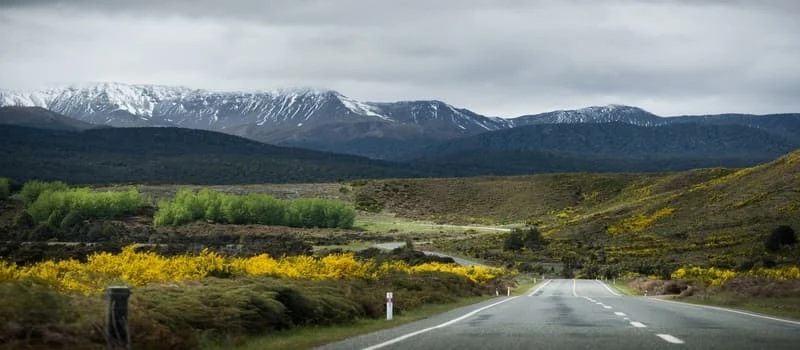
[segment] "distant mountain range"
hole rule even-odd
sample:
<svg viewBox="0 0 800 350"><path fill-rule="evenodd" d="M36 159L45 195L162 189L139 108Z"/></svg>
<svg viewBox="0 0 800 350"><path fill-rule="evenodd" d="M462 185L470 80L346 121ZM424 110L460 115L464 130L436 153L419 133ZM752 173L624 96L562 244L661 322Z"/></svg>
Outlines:
<svg viewBox="0 0 800 350"><path fill-rule="evenodd" d="M26 92L0 90L0 120L0 124L80 132L85 137L119 132L122 140L134 142L124 131L94 131L95 128L124 127L176 127L220 132L274 145L404 162L415 171L397 172L397 176L454 176L565 171L661 171L713 166L749 166L769 160L800 147L800 114L748 115L743 114L661 117L636 107L620 105L598 106L505 118L489 117L439 101L361 102L331 90L295 89L252 92L216 92L178 87L103 83ZM157 145L142 141L136 145L136 152L146 154ZM220 142L237 139L214 136L201 136ZM381 172L391 176L395 162ZM137 130L135 134L144 138L150 131ZM80 142L70 139L70 148Z"/></svg>
<svg viewBox="0 0 800 350"><path fill-rule="evenodd" d="M292 89L251 92L218 92L180 87L110 83L99 83L33 91L0 91L0 106L41 107L90 124L118 127L168 126L218 131L277 145L300 147L331 152L358 155L381 159L397 159L417 150L460 137L528 125L551 124L574 124L619 122L640 126L653 127L676 123L735 124L766 130L782 137L797 139L800 134L800 114L756 116L750 115L734 115L661 117L635 107L614 105L559 111L505 118L489 117L436 100L389 102L359 102L335 91L319 89Z"/></svg>
<svg viewBox="0 0 800 350"><path fill-rule="evenodd" d="M334 91L317 89L294 89L253 92L216 92L179 87L103 83L26 92L12 91L0 91L0 106L24 106L45 108L88 123L120 127L170 126L218 131L245 137L272 144L305 147L319 150L359 155L375 158L389 158L401 151L460 136L512 127L512 122L501 118L490 118L437 101L413 101L390 103L359 102Z"/></svg>

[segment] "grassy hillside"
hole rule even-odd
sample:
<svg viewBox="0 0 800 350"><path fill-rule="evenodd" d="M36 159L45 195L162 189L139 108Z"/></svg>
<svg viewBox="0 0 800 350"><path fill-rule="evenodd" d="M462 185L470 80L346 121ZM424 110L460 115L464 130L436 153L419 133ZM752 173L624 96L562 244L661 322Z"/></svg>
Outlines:
<svg viewBox="0 0 800 350"><path fill-rule="evenodd" d="M418 219L437 220L441 222L494 224L525 223L536 225L551 244L541 251L514 255L500 250L506 234L485 235L457 240L437 242L441 247L481 257L502 260L546 260L560 262L577 258L577 266L603 268L625 267L655 273L689 263L726 267L754 264L800 262L800 249L789 249L773 254L766 252L763 243L770 231L781 224L800 228L800 151L796 151L772 162L742 170L714 168L662 174L555 174L513 177L489 177L462 179L418 179L373 181L362 186L356 196L358 203Z"/></svg>

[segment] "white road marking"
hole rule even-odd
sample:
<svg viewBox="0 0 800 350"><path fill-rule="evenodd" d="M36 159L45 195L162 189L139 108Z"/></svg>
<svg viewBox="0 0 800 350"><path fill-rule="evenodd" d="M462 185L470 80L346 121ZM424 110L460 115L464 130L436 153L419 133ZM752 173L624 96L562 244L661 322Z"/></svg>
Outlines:
<svg viewBox="0 0 800 350"><path fill-rule="evenodd" d="M685 342L680 339L671 335L667 334L656 334L657 336L666 341L670 343L677 344L682 344Z"/></svg>
<svg viewBox="0 0 800 350"><path fill-rule="evenodd" d="M620 316L626 316L626 314L622 312L615 312L615 315Z"/></svg>
<svg viewBox="0 0 800 350"><path fill-rule="evenodd" d="M642 324L644 323L637 322L633 321L635 322L630 322L631 325L637 328L646 328L646 325Z"/></svg>
<svg viewBox="0 0 800 350"><path fill-rule="evenodd" d="M646 298L649 300L655 300L667 303L677 304L682 305L688 307L695 307L702 308L711 309L729 312L739 314L745 315L758 318L787 323L800 326L800 322L773 317L751 313L742 311L718 307L702 305L690 304L679 302L664 300L657 298Z"/></svg>
<svg viewBox="0 0 800 350"><path fill-rule="evenodd" d="M625 316L624 320L629 321L630 321L630 318L626 317Z"/></svg>
<svg viewBox="0 0 800 350"><path fill-rule="evenodd" d="M610 309L613 307L605 305L603 307L606 309Z"/></svg>
<svg viewBox="0 0 800 350"><path fill-rule="evenodd" d="M597 282L601 284L607 290L612 294L616 296L621 296L620 294L614 291L608 286L603 282L599 280L594 280Z"/></svg>
<svg viewBox="0 0 800 350"><path fill-rule="evenodd" d="M576 292L576 279L573 279L572 293L574 297L578 297L577 293Z"/></svg>
<svg viewBox="0 0 800 350"><path fill-rule="evenodd" d="M529 292L528 296L532 296L536 293L542 289L548 284L553 281L551 280L547 280L547 281L538 287L530 293Z"/></svg>
<svg viewBox="0 0 800 350"><path fill-rule="evenodd" d="M396 343L415 336L436 329L445 327L470 317L482 311L514 299L518 297L514 296L492 304L482 307L457 318L451 320L438 325L413 332L406 334L372 346L362 349L363 350L373 350L385 347L392 344Z"/></svg>

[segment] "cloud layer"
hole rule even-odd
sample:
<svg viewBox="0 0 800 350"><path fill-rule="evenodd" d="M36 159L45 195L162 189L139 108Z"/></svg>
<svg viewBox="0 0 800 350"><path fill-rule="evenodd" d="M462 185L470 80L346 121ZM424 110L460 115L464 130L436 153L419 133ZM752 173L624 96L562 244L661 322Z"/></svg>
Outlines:
<svg viewBox="0 0 800 350"><path fill-rule="evenodd" d="M547 1L415 0L379 1L369 0L175 1L163 0L125 1L101 0L45 1L0 1L0 87L14 89L96 81L180 85L217 90L256 90L283 87L310 86L334 89L359 100L386 101L413 99L438 99L488 115L508 116L611 103L636 105L661 115L737 112L753 113L800 112L800 20L800 1L645 0L627 1L551 0Z"/></svg>

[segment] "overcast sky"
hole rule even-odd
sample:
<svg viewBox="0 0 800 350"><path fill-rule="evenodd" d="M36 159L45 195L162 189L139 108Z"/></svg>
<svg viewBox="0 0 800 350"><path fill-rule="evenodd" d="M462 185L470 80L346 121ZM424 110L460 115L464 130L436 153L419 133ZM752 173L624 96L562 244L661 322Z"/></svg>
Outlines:
<svg viewBox="0 0 800 350"><path fill-rule="evenodd" d="M792 0L624 0L517 0L233 0L221 1L199 0L0 0L0 88L17 89L96 81L173 85L216 90L260 90L290 87L316 87L333 89L358 100L381 101L437 99L484 114L504 117L611 103L635 105L661 115L737 112L754 113L800 112L800 1Z"/></svg>

